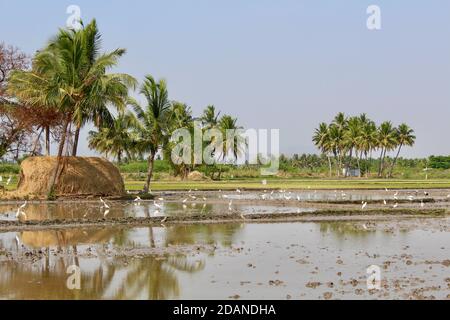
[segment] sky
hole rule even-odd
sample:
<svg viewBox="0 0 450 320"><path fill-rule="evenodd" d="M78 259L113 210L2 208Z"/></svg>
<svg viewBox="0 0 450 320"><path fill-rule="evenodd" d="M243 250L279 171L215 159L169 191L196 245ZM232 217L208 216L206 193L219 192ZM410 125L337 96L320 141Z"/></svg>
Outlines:
<svg viewBox="0 0 450 320"><path fill-rule="evenodd" d="M59 27L64 27L69 16L66 12L68 6L74 4L80 6L83 22L96 18L102 35L104 50L126 47L127 53L113 72L126 72L141 81L147 73L167 80L170 98L187 103L197 115L210 103L223 112L238 117L239 124L246 128L265 129L280 129L280 151L286 154L318 152L311 141L313 132L320 122L328 122L340 111L353 115L364 113L377 122L391 120L395 125L405 122L415 130L417 138L415 147L404 149L403 155L409 157L422 157L434 154L450 154L450 145L447 141L450 133L450 0L399 0L395 1L335 0L215 0L168 0L150 1L146 0L108 1L0 0L0 40L17 47L30 54L43 47ZM366 11L369 5L378 5L381 11L381 30L369 30L365 24L369 16ZM79 155L92 155L85 140L89 126L83 130Z"/></svg>

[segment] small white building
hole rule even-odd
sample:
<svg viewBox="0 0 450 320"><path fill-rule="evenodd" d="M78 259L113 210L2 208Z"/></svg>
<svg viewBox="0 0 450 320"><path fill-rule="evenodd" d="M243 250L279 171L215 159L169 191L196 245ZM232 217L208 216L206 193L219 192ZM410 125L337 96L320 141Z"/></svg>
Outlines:
<svg viewBox="0 0 450 320"><path fill-rule="evenodd" d="M343 176L348 177L360 177L360 169L356 168L349 168L347 173L347 169L345 167L342 171Z"/></svg>

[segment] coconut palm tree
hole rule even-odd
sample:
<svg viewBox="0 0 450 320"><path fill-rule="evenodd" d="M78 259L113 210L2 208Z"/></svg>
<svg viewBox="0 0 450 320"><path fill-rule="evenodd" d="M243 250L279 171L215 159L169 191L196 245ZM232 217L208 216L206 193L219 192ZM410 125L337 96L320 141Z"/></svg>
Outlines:
<svg viewBox="0 0 450 320"><path fill-rule="evenodd" d="M334 145L336 149L338 166L338 177L342 168L343 162L346 156L348 144L345 138L345 133L347 126L348 122L346 117L343 112L339 112L335 117L332 122L330 129L330 134L332 137Z"/></svg>
<svg viewBox="0 0 450 320"><path fill-rule="evenodd" d="M219 130L221 130L223 138L222 148L221 149L222 159L225 159L228 155L232 154L235 160L242 154L244 142L243 137L238 131L243 128L237 125L237 118L233 118L233 116L225 115L220 118L218 125Z"/></svg>
<svg viewBox="0 0 450 320"><path fill-rule="evenodd" d="M107 70L117 65L118 59L125 53L125 49L117 49L109 53L99 54L101 37L94 19L90 24L77 31L70 29L61 29L44 50L38 52L33 59L33 68L29 71L17 71L12 73L10 81L12 86L16 86L18 91L22 91L21 96L35 105L48 106L55 106L65 115L63 132L58 151L60 157L66 142L67 129L73 121L76 128L74 147L72 154L76 155L79 130L83 124L92 120L96 125L100 125L103 120L113 120L106 106L111 105L122 111L125 107L128 94L128 88L134 86L135 80L131 76L124 74L108 74Z"/></svg>
<svg viewBox="0 0 450 320"><path fill-rule="evenodd" d="M117 162L121 163L123 153L125 153L130 160L132 153L133 155L136 142L136 137L133 128L136 128L137 124L137 120L133 113L127 112L125 113L120 113L117 118L113 119L112 124L108 126L101 127L98 131L90 131L88 139L89 144L89 148L94 149L108 157L110 155L117 157Z"/></svg>
<svg viewBox="0 0 450 320"><path fill-rule="evenodd" d="M184 129L188 130L191 138L191 150L195 150L194 147L194 142L192 138L194 135L194 125L195 127L194 119L191 108L184 103L174 101L171 105L171 109L169 114L167 138L164 140L163 146L164 158L172 160L172 153L177 142L173 141L168 138L169 136L171 137L174 132L179 129ZM176 176L180 176L185 179L193 167L194 161L194 155L191 151L191 158L189 162L175 163L173 161L169 161L172 168Z"/></svg>
<svg viewBox="0 0 450 320"><path fill-rule="evenodd" d="M398 145L398 150L393 162L391 168L390 167L389 177L392 177L393 171L397 161L400 153L403 146L413 146L415 142L416 137L414 134L414 130L410 128L407 124L403 123L395 130L396 140L396 141Z"/></svg>
<svg viewBox="0 0 450 320"><path fill-rule="evenodd" d="M374 122L370 120L362 124L361 133L359 142L360 156L360 162L364 154L366 163L366 167L365 169L367 178L369 176L369 172L372 160L372 154L373 150L377 147L377 128Z"/></svg>
<svg viewBox="0 0 450 320"><path fill-rule="evenodd" d="M207 106L202 115L200 119L201 119L202 123L205 127L207 129L217 127L219 120L220 112L216 112L215 106L214 105L211 105Z"/></svg>
<svg viewBox="0 0 450 320"><path fill-rule="evenodd" d="M361 123L359 117L351 117L346 121L346 125L344 129L344 138L347 150L349 150L349 158L347 162L345 173L347 177L349 170L352 160L353 152L355 150L357 159L358 157L358 151L357 147L360 140L361 130Z"/></svg>
<svg viewBox="0 0 450 320"><path fill-rule="evenodd" d="M12 83L16 83L24 91L23 96L33 101L33 105L56 107L64 115L61 138L58 149L58 161L50 185L50 191L54 186L58 176L64 148L67 144L68 131L71 130L71 124L75 125L75 140L73 146L72 154L76 155L79 131L83 124L95 118L98 126L103 120L108 118L107 105L114 105L119 111L124 109L128 95L128 88L135 86L135 79L125 74L108 74L106 71L117 65L119 58L125 53L125 49L117 49L109 53L99 54L100 46L100 36L95 19L89 24L79 30L67 29L60 29L58 33L44 50L38 52L33 59L33 68L29 71L17 71L12 73L11 77Z"/></svg>
<svg viewBox="0 0 450 320"><path fill-rule="evenodd" d="M380 161L378 175L380 178L383 174L384 168L384 163L387 152L395 148L397 144L396 136L396 132L391 122L389 121L384 121L380 126L378 130L378 146L381 150L380 155Z"/></svg>
<svg viewBox="0 0 450 320"><path fill-rule="evenodd" d="M320 123L318 128L315 131L313 137L313 141L316 146L321 150L321 152L327 156L329 167L329 174L330 178L332 175L332 170L331 155L330 155L332 152L329 126L325 123Z"/></svg>
<svg viewBox="0 0 450 320"><path fill-rule="evenodd" d="M168 126L171 113L171 105L168 96L167 86L165 80L156 81L151 75L147 75L141 88L139 93L143 94L146 100L146 104L144 108L133 102L133 107L139 121L138 130L139 128L139 137L138 146L141 151L149 153L148 160L148 165L147 178L144 187L144 192L148 192L153 172L153 167L155 156L164 143L168 135L169 130Z"/></svg>

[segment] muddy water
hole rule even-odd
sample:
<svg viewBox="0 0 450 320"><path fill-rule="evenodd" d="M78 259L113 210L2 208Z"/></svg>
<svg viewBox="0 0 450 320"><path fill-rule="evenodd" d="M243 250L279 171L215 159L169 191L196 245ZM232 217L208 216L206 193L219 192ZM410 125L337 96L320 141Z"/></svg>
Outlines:
<svg viewBox="0 0 450 320"><path fill-rule="evenodd" d="M383 298L387 299L410 298L446 298L450 291L450 247L449 218L419 220L393 220L367 224L345 222L321 223L223 224L214 224L135 228L115 228L39 231L0 233L0 299L171 299L252 299ZM371 265L378 265L381 270L381 290L368 290L366 268ZM81 271L81 290L69 290L66 285L69 265L78 265Z"/></svg>
<svg viewBox="0 0 450 320"><path fill-rule="evenodd" d="M432 190L346 190L276 190L244 191L238 190L231 192L230 191L216 192L211 193L212 197L239 200L280 200L284 201L289 200L295 200L312 202L341 201L382 201L399 200L422 199L433 198L436 200L441 200L450 199L450 190L444 189L436 189Z"/></svg>
<svg viewBox="0 0 450 320"><path fill-rule="evenodd" d="M17 218L17 211L23 203L0 204L0 220L18 220L22 221L33 220L56 220L85 219L112 218L135 217L181 216L192 215L211 215L237 212L245 214L265 214L314 212L316 210L305 205L293 206L279 206L259 204L249 204L222 202L209 203L203 200L195 201L191 200L183 203L183 200L176 201L143 201L141 202L107 201L108 208L103 207L99 201L83 202L32 203L28 203L23 209L20 209L20 214Z"/></svg>

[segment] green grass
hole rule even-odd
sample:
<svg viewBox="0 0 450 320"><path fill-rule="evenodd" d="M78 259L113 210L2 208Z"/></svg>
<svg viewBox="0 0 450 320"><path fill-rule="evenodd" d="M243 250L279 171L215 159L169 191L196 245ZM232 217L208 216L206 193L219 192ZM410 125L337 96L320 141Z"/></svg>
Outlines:
<svg viewBox="0 0 450 320"><path fill-rule="evenodd" d="M401 179L340 179L320 178L320 176L304 177L258 177L259 171L246 168L231 168L221 181L180 181L172 179L169 173L170 169L169 164L158 159L155 163L154 180L151 185L151 189L155 191L162 190L187 190L191 189L208 190L232 190L237 188L254 189L348 189L417 189L450 188L450 170L430 170L428 180L424 179L424 172L412 168L401 173ZM127 190L142 190L146 173L147 166L145 161L120 165L120 169L124 177ZM0 173L3 177L3 186L11 173L13 177L12 183L6 187L8 191L16 189L19 169L19 165L0 164ZM262 179L267 179L267 186L261 183Z"/></svg>
<svg viewBox="0 0 450 320"><path fill-rule="evenodd" d="M10 164L0 163L0 175L14 174L18 174L20 171L20 165L16 164Z"/></svg>
<svg viewBox="0 0 450 320"><path fill-rule="evenodd" d="M444 188L450 188L450 179L442 180L370 180L347 180L291 179L268 179L267 185L263 185L259 179L250 179L246 180L208 181L204 182L190 181L153 181L150 188L155 191L160 190L187 190L191 189L208 190L232 190L237 188L254 189L321 189L325 190L330 189L382 189L386 188L393 189L421 189ZM126 190L142 190L144 183L141 181L126 181Z"/></svg>
<svg viewBox="0 0 450 320"><path fill-rule="evenodd" d="M362 180L346 180L314 179L290 179L268 178L267 185L263 185L260 179L247 179L233 180L211 181L188 181L156 180L151 182L151 189L154 191L199 189L197 190L234 190L238 188L247 189L301 189L324 190L347 189L422 189L445 188L450 188L450 179L416 180L395 179L391 180L376 179ZM144 181L130 180L125 180L125 186L127 190L133 191L142 190L144 185ZM13 182L7 186L7 190L12 190L16 189L17 183L17 176L13 176Z"/></svg>

